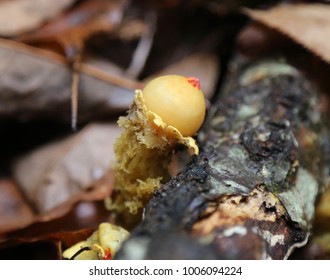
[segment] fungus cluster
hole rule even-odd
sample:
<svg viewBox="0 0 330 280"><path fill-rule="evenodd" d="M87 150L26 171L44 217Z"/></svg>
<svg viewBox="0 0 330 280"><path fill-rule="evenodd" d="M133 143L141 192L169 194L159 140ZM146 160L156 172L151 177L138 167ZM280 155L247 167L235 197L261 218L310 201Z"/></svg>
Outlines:
<svg viewBox="0 0 330 280"><path fill-rule="evenodd" d="M107 201L107 207L117 213L128 214L125 218L141 213L145 204L151 197L152 193L170 178L168 167L175 149L179 146L185 146L194 154L198 154L199 150L192 136L196 133L202 124L205 116L205 105L204 96L200 88L200 84L198 78L173 75L157 77L149 82L142 91L136 90L134 101L125 117L120 117L118 123L124 130L115 145L115 153L117 161L115 168L115 185L114 196Z"/></svg>
<svg viewBox="0 0 330 280"><path fill-rule="evenodd" d="M118 124L125 129L114 145L117 162L115 168L115 195L107 200L107 207L125 219L126 225L139 220L144 205L150 198L155 189L170 178L168 167L175 149L179 146L186 146L192 153L197 155L199 151L195 141L192 137L201 126L205 116L205 103L198 79L193 77L188 78L174 75L169 75L156 78L147 84L143 91L137 89L133 103L130 107L126 116L119 119ZM129 234L124 228L107 223L102 223L99 227L87 240L79 242L66 250L63 254L63 258L74 259L112 259L115 254Z"/></svg>

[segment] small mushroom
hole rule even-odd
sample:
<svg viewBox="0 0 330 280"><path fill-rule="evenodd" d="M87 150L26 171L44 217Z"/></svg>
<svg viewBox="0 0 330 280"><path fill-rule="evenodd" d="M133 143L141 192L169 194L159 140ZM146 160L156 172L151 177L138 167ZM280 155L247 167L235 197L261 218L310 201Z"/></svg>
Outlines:
<svg viewBox="0 0 330 280"><path fill-rule="evenodd" d="M123 228L109 223L101 223L98 228L87 240L79 242L67 249L63 253L63 258L67 259L82 260L97 260L101 259L106 260L112 259L117 252L120 248L122 244L129 236L129 232Z"/></svg>
<svg viewBox="0 0 330 280"><path fill-rule="evenodd" d="M205 103L204 96L200 88L200 84L198 78L173 75L169 75L156 78L149 82L142 91L136 90L135 98L125 117L120 117L118 123L125 130L115 143L115 151L117 162L115 166L115 184L114 195L106 201L107 208L118 213L124 214L124 219L138 220L146 202L151 198L153 192L163 183L170 179L168 169L173 153L178 146L186 146L192 154L198 154L199 150L195 141L192 137L202 125L205 115Z"/></svg>
<svg viewBox="0 0 330 280"><path fill-rule="evenodd" d="M191 136L195 134L202 124L205 116L205 107L204 96L200 88L200 84L198 79L193 77L187 78L176 75L169 75L156 78L149 83L147 85L143 90L143 97L147 108L151 111L159 116L168 125L175 127L184 136Z"/></svg>

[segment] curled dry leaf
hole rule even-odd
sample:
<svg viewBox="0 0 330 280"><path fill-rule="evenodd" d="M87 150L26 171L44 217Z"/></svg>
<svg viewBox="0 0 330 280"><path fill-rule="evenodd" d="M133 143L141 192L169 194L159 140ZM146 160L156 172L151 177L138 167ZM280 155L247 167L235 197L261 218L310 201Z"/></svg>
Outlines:
<svg viewBox="0 0 330 280"><path fill-rule="evenodd" d="M267 10L260 10L244 9L245 13L255 20L260 22L265 25L275 29L285 34L290 37L295 41L302 45L321 58L330 63L330 43L328 39L330 35L330 6L325 4L283 4Z"/></svg>
<svg viewBox="0 0 330 280"><path fill-rule="evenodd" d="M92 194L89 191L92 184L110 172L112 162L114 162L114 158L113 147L115 139L119 136L120 130L116 125L108 125L94 124L88 126L78 134L56 143L52 143L37 150L21 158L14 164L13 171L14 176L25 195L39 213L44 213L49 211L58 207L64 211L74 203ZM110 173L107 184L100 184L94 195L101 199L106 197L110 193L112 185L112 175Z"/></svg>
<svg viewBox="0 0 330 280"><path fill-rule="evenodd" d="M76 0L58 0L54 1L44 0L13 0L9 1L4 1L0 2L0 36L15 36L20 34L34 29L41 25L44 22L55 17L65 9L71 6Z"/></svg>
<svg viewBox="0 0 330 280"><path fill-rule="evenodd" d="M0 39L0 117L13 118L27 120L39 118L46 118L70 122L71 86L71 72L64 57L56 54L22 44L2 39ZM134 89L141 88L141 84L133 80L114 75L86 64L82 64L81 69L79 89L79 121L83 122L91 119L111 117L120 113L124 112L132 101L134 93Z"/></svg>

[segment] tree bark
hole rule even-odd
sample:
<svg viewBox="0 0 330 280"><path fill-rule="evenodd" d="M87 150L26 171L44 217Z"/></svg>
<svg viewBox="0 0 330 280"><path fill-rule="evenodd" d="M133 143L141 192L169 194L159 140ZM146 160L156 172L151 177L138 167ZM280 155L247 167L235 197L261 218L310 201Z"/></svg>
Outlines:
<svg viewBox="0 0 330 280"><path fill-rule="evenodd" d="M178 175L158 190L145 208L144 218L117 254L117 259L286 259L295 248L305 245L311 233L314 213L314 204L328 177L330 164L329 131L324 121L317 92L299 72L281 59L271 59L252 62L238 56L230 65L228 76L221 93L210 109L207 121L198 136L201 153Z"/></svg>

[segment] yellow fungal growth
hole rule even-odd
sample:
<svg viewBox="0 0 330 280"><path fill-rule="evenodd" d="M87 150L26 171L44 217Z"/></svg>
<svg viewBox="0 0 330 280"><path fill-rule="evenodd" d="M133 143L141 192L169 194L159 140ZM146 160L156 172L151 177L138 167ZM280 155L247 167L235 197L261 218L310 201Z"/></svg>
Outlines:
<svg viewBox="0 0 330 280"><path fill-rule="evenodd" d="M203 122L205 114L205 103L198 79L192 77L188 78L174 75L169 75L156 78L147 84L143 91L137 89L135 97L126 117L120 117L118 123L124 130L115 145L115 151L117 162L115 169L115 187L114 196L106 202L107 208L123 215L125 219L135 220L139 218L145 204L151 197L155 189L159 188L161 184L170 179L168 168L173 152L179 145L187 147L192 153L197 155L199 151L194 139L190 137L197 132Z"/></svg>
<svg viewBox="0 0 330 280"><path fill-rule="evenodd" d="M82 241L77 243L69 248L63 252L63 257L67 259L86 260L97 260L101 259L108 260L112 259L116 253L120 248L123 242L129 237L129 233L124 228L108 223L100 223L98 230L93 233L86 241Z"/></svg>

